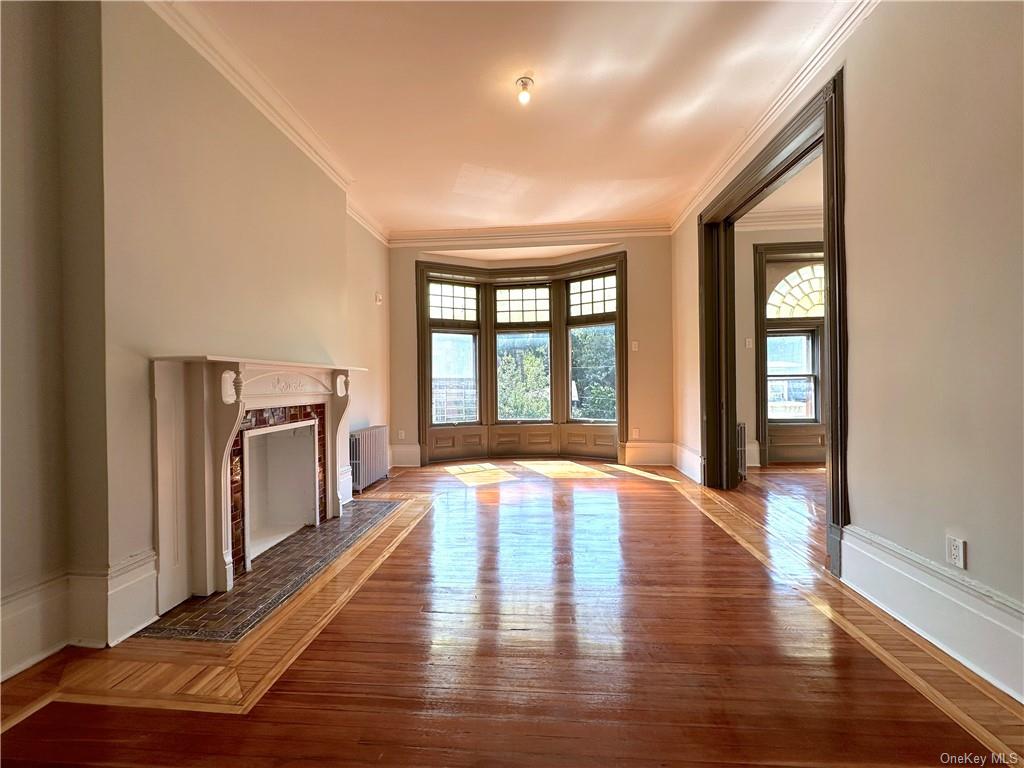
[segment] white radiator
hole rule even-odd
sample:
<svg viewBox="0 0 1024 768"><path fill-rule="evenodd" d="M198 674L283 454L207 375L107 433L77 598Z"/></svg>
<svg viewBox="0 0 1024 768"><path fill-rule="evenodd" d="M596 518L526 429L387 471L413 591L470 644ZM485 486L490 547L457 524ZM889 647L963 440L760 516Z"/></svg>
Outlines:
<svg viewBox="0 0 1024 768"><path fill-rule="evenodd" d="M386 425L378 425L350 432L350 459L354 491L360 492L373 483L388 476L388 430Z"/></svg>
<svg viewBox="0 0 1024 768"><path fill-rule="evenodd" d="M747 475L746 435L746 426L744 422L737 423L737 440L738 468L740 477L745 479Z"/></svg>

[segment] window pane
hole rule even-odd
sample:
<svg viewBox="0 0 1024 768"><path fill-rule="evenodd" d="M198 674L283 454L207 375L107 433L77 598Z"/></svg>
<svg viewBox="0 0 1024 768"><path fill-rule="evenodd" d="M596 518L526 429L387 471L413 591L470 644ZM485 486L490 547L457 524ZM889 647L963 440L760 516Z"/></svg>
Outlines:
<svg viewBox="0 0 1024 768"><path fill-rule="evenodd" d="M770 319L793 317L823 317L825 313L824 267L821 263L797 268L779 281L768 297L766 308L766 317Z"/></svg>
<svg viewBox="0 0 1024 768"><path fill-rule="evenodd" d="M616 369L615 324L606 324L593 326L569 328L570 374L570 415L572 419L602 421L614 421L616 417Z"/></svg>
<svg viewBox="0 0 1024 768"><path fill-rule="evenodd" d="M812 339L811 335L806 333L794 334L772 334L767 337L767 372L769 376L775 375L810 374L814 373Z"/></svg>
<svg viewBox="0 0 1024 768"><path fill-rule="evenodd" d="M497 365L497 403L499 420L551 420L551 410L550 334L546 332L524 332L520 333L498 333L496 341Z"/></svg>
<svg viewBox="0 0 1024 768"><path fill-rule="evenodd" d="M477 298L477 286L432 282L428 282L428 295L429 317L433 319L462 320L475 322L477 318L476 306Z"/></svg>
<svg viewBox="0 0 1024 768"><path fill-rule="evenodd" d="M768 420L816 419L814 378L810 376L768 378Z"/></svg>
<svg viewBox="0 0 1024 768"><path fill-rule="evenodd" d="M615 275L607 275L602 277L590 278L569 282L569 313L571 317L585 316L615 311L615 291L616 279Z"/></svg>
<svg viewBox="0 0 1024 768"><path fill-rule="evenodd" d="M526 288L498 288L495 292L497 314L496 321L500 324L514 322L529 322L546 323L550 322L549 286Z"/></svg>
<svg viewBox="0 0 1024 768"><path fill-rule="evenodd" d="M467 333L454 333L432 332L431 338L432 392L432 420L434 424L462 422L474 422L478 420L477 348L476 335Z"/></svg>

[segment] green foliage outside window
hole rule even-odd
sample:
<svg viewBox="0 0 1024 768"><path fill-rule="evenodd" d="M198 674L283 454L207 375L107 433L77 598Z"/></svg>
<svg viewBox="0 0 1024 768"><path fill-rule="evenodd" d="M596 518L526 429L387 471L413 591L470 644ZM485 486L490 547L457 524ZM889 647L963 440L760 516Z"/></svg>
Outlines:
<svg viewBox="0 0 1024 768"><path fill-rule="evenodd" d="M569 332L570 344L570 414L572 419L600 421L614 421L616 417L616 357L614 324L599 325L571 328Z"/></svg>

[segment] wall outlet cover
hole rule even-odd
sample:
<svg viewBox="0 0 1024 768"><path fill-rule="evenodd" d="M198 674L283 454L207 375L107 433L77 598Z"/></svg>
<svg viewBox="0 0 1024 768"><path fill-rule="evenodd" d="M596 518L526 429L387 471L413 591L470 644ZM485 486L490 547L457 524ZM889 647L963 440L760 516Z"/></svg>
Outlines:
<svg viewBox="0 0 1024 768"><path fill-rule="evenodd" d="M401 440L405 439L405 430L398 430L398 438Z"/></svg>
<svg viewBox="0 0 1024 768"><path fill-rule="evenodd" d="M961 569L966 570L966 542L962 539L947 534L946 539L946 562L955 567Z"/></svg>
<svg viewBox="0 0 1024 768"><path fill-rule="evenodd" d="M633 428L631 431L631 437L634 439L638 439L640 436L640 430L637 428Z"/></svg>

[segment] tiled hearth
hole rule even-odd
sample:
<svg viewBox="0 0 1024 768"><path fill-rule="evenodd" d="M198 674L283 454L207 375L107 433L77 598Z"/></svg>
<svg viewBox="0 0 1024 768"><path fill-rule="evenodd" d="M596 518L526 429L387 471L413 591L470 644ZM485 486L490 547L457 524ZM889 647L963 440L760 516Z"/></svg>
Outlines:
<svg viewBox="0 0 1024 768"><path fill-rule="evenodd" d="M318 526L308 525L253 560L253 570L236 577L233 590L204 597L190 598L139 632L136 637L187 639L229 642L237 641L313 578L318 572L336 559L400 505L401 501L362 499L345 504L342 517L329 519Z"/></svg>

